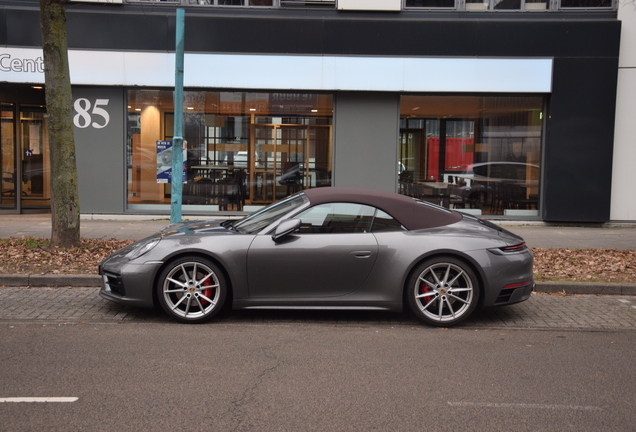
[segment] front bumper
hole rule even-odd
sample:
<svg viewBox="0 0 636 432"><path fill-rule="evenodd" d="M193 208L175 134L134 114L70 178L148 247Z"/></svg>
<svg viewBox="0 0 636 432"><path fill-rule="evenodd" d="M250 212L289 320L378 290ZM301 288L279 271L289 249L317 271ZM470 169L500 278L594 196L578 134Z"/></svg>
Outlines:
<svg viewBox="0 0 636 432"><path fill-rule="evenodd" d="M102 284L99 295L103 298L120 304L124 304L137 307L154 307L153 294L155 277L163 262L152 261L154 262L134 263L119 257L112 257L99 264L99 273L102 278Z"/></svg>

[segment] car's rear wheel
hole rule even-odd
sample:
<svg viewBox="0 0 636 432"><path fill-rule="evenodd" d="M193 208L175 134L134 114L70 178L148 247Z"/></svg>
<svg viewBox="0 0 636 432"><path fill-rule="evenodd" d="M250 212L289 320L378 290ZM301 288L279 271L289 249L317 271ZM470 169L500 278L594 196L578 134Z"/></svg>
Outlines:
<svg viewBox="0 0 636 432"><path fill-rule="evenodd" d="M163 310L170 316L178 321L188 323L200 323L208 321L221 310L227 296L227 283L221 270L209 260L201 257L185 257L172 262L161 272L157 289L158 300Z"/></svg>
<svg viewBox="0 0 636 432"><path fill-rule="evenodd" d="M407 287L407 301L414 314L423 322L436 326L451 326L461 322L470 316L477 306L479 298L479 283L474 273L466 263L453 257L440 257L427 260L418 266L409 280Z"/></svg>

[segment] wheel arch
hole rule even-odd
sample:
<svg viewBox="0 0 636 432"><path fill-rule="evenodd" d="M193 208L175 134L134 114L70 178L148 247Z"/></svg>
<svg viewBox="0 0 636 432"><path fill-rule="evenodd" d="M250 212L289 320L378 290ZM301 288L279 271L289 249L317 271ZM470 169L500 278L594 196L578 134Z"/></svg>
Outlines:
<svg viewBox="0 0 636 432"><path fill-rule="evenodd" d="M428 260L445 257L455 258L463 262L468 265L475 275L479 286L479 292L478 307L482 306L485 290L485 276L480 266L470 256L454 250L438 250L421 256L412 263L405 276L402 286L402 295L403 309L408 310L407 295L407 291L409 287L409 281L416 271L418 266Z"/></svg>
<svg viewBox="0 0 636 432"><path fill-rule="evenodd" d="M167 257L155 273L152 286L152 299L154 307L159 307L157 287L161 275L166 267L167 267L177 260L187 257L199 257L209 260L217 266L223 273L228 285L227 287L226 306L232 304L233 296L233 282L227 269L223 262L214 255L198 249L193 250L181 250Z"/></svg>

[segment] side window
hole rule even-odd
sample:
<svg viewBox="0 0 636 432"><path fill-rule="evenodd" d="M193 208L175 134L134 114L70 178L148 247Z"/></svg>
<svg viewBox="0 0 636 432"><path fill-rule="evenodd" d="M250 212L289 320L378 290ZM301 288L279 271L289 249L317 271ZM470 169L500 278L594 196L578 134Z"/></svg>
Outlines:
<svg viewBox="0 0 636 432"><path fill-rule="evenodd" d="M376 215L374 219L372 228L372 232L397 231L407 230L404 226L391 216L385 212L378 209Z"/></svg>
<svg viewBox="0 0 636 432"><path fill-rule="evenodd" d="M371 224L375 211L374 207L364 205L349 203L328 203L312 207L301 213L296 217L301 219L300 233L355 233L370 232Z"/></svg>

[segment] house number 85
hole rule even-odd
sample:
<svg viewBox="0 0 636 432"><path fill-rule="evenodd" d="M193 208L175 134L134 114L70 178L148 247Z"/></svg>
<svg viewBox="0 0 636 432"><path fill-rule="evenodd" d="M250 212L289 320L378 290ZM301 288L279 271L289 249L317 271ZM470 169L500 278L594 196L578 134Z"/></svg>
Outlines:
<svg viewBox="0 0 636 432"><path fill-rule="evenodd" d="M80 98L74 101L74 108L76 112L73 120L76 127L81 128L86 128L90 125L95 128L100 129L108 125L110 119L108 113L105 109L100 107L108 105L110 99L96 99L91 111L91 102L85 98ZM93 121L95 116L102 118L101 122Z"/></svg>

